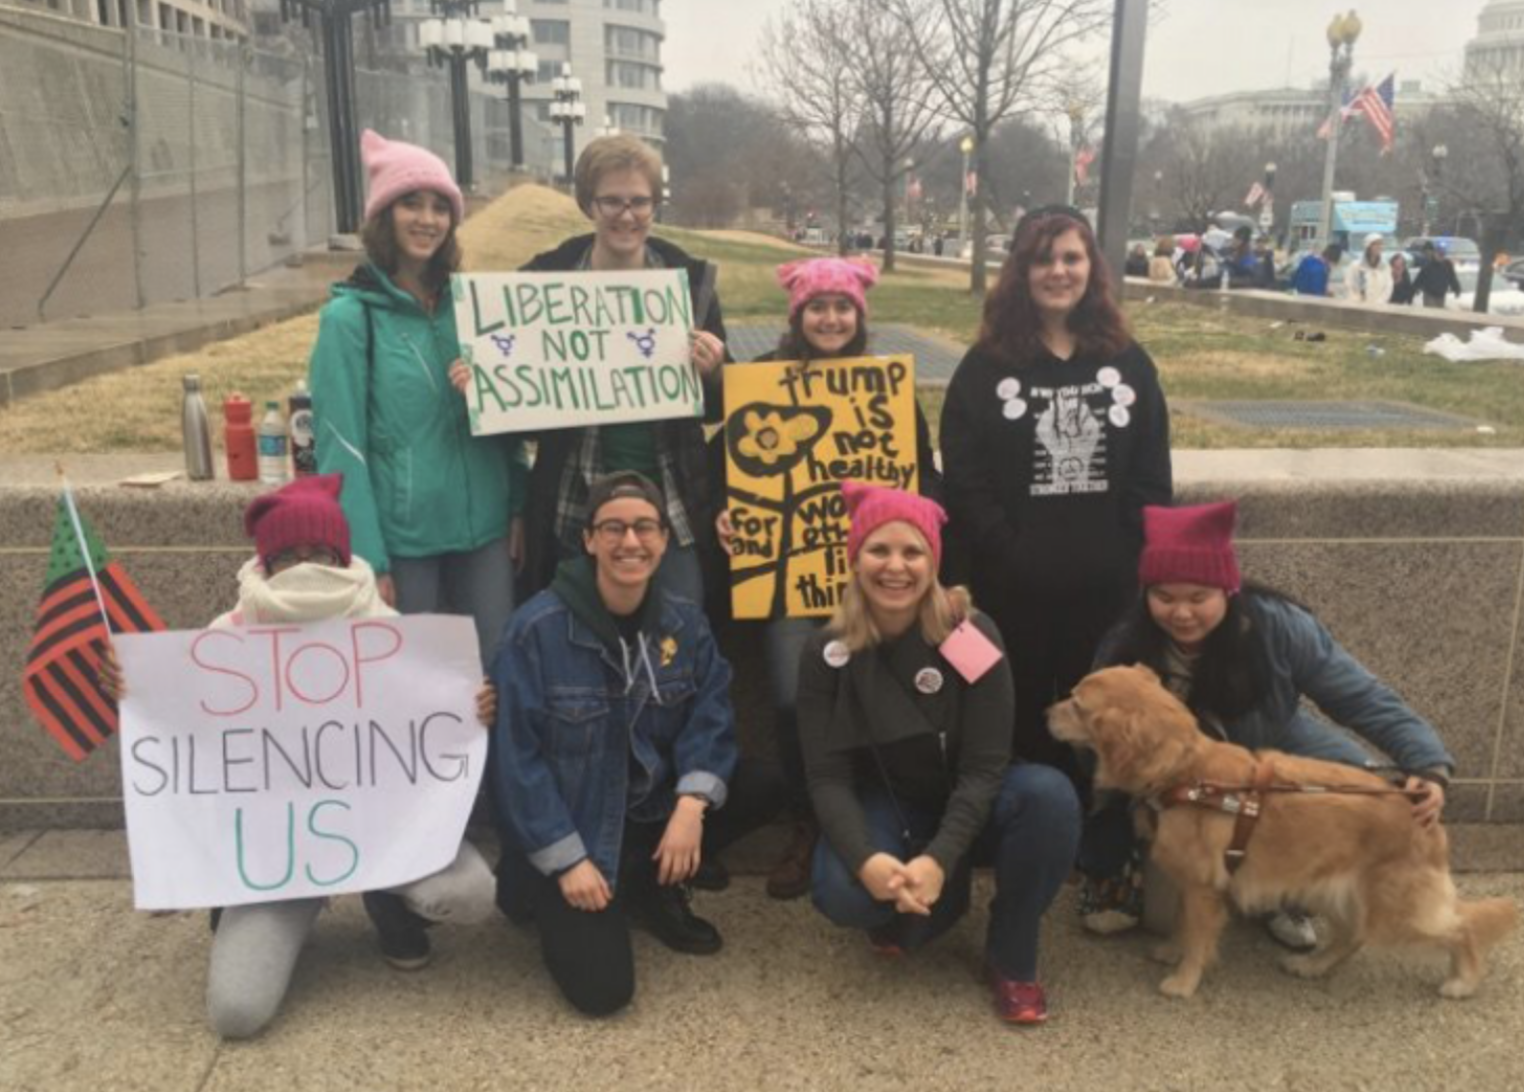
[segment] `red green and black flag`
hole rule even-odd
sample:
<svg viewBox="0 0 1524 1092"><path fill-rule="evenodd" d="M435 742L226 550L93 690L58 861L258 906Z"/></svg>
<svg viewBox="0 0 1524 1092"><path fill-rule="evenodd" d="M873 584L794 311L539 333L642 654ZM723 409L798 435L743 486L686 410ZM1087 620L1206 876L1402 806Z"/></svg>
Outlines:
<svg viewBox="0 0 1524 1092"><path fill-rule="evenodd" d="M47 575L23 678L24 697L38 720L74 760L81 761L118 729L117 703L104 692L97 677L100 660L108 632L125 633L157 631L167 628L117 562L110 561L103 544L79 514L66 485L57 510Z"/></svg>

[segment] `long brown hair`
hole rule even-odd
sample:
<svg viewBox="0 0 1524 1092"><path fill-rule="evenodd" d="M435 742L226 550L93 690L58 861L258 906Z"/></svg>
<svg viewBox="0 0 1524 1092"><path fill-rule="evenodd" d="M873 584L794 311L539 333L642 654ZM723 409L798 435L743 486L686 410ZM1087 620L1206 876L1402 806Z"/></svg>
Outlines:
<svg viewBox="0 0 1524 1092"><path fill-rule="evenodd" d="M395 201L365 221L361 229L361 242L370 261L390 277L394 276L399 266L399 253L393 216ZM439 293L448 286L451 274L459 270L462 260L462 251L457 238L458 225L454 220L452 210L451 225L443 241L426 265L422 277L423 284L429 291Z"/></svg>
<svg viewBox="0 0 1524 1092"><path fill-rule="evenodd" d="M1084 294L1067 319L1068 329L1075 335L1079 354L1109 358L1123 351L1132 341L1128 324L1113 299L1109 267L1086 220L1065 210L1031 216L1018 225L1014 248L1005 262L994 290L987 296L976 348L1021 367L1031 365L1045 349L1040 339L1041 319L1030 291L1030 270L1037 261L1050 259L1055 241L1071 229L1079 232L1090 262L1089 280Z"/></svg>
<svg viewBox="0 0 1524 1092"><path fill-rule="evenodd" d="M780 339L776 359L784 361L797 361L807 364L816 359L826 358L808 340L803 331L804 307L800 307L791 317L787 329ZM866 352L869 337L863 311L854 305L857 316L857 327L853 337L840 351L830 356L837 359L848 359L863 356Z"/></svg>

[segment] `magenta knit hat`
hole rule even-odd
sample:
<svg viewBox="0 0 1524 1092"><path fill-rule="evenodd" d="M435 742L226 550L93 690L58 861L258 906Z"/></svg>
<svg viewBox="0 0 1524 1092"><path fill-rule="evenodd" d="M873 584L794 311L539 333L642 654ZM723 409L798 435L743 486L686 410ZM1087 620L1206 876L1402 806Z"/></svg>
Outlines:
<svg viewBox="0 0 1524 1092"><path fill-rule="evenodd" d="M829 257L797 260L780 266L775 270L778 282L789 294L789 316L790 322L813 297L829 294L841 294L851 300L865 321L867 314L865 294L880 279L877 267L867 260Z"/></svg>
<svg viewBox="0 0 1524 1092"><path fill-rule="evenodd" d="M333 551L347 568L351 561L350 527L339 503L343 482L343 474L331 473L300 478L272 492L259 496L247 508L244 520L246 533L255 540L257 555L268 571L270 561L284 550L300 545L323 546Z"/></svg>
<svg viewBox="0 0 1524 1092"><path fill-rule="evenodd" d="M452 207L455 225L464 220L464 200L444 161L424 148L398 141L390 141L368 128L361 135L361 154L368 176L368 194L364 212L365 219L371 219L404 195L419 190L430 190L446 198Z"/></svg>
<svg viewBox="0 0 1524 1092"><path fill-rule="evenodd" d="M1144 586L1171 583L1188 583L1220 588L1232 595L1240 591L1241 579L1232 540L1237 508L1233 500L1218 503L1176 508L1145 506L1143 510L1144 543L1139 563L1139 581Z"/></svg>
<svg viewBox="0 0 1524 1092"><path fill-rule="evenodd" d="M879 527L889 522L902 521L913 525L925 538L932 552L935 563L940 566L942 547L941 527L949 520L945 510L934 501L914 493L845 480L840 487L850 519L847 549L849 562L855 562L865 540Z"/></svg>

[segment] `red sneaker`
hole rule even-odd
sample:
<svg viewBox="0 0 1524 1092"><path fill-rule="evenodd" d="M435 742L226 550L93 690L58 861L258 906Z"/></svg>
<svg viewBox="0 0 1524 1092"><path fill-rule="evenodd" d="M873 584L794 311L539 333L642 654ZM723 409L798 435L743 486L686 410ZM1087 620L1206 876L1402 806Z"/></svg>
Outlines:
<svg viewBox="0 0 1524 1092"><path fill-rule="evenodd" d="M1035 1025L1045 1023L1048 1016L1047 1003L1044 989L1039 982L1023 982L1005 978L994 972L991 977L996 1012L1000 1019L1006 1022L1019 1025Z"/></svg>

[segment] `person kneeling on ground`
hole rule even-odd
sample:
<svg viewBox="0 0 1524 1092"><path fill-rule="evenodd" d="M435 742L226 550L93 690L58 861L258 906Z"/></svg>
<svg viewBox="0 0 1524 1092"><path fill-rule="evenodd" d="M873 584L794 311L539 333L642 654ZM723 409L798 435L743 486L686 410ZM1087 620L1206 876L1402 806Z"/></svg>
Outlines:
<svg viewBox="0 0 1524 1092"><path fill-rule="evenodd" d="M700 956L718 952L723 940L713 925L691 913L688 885L703 859L773 818L782 807L782 779L774 768L739 759L729 690L732 675L697 604L664 593L652 584L671 536L662 495L647 478L628 470L596 479L590 484L583 544L588 556L562 561L550 586L519 608L505 633L493 674L503 699L498 722L498 800L506 823L498 899L512 918L535 917L546 967L569 1002L588 1015L608 1015L629 1004L635 989L629 923L641 925L672 950Z"/></svg>
<svg viewBox="0 0 1524 1092"><path fill-rule="evenodd" d="M847 550L853 575L831 624L806 642L801 656L798 707L809 788L824 836L815 852L813 894L816 908L841 927L865 929L874 951L890 956L912 951L945 932L970 908L971 867L977 860L994 864L995 888L984 960L1000 1018L1016 1024L1036 1024L1047 1020L1046 996L1037 979L1038 924L1072 868L1081 824L1079 801L1068 779L1054 767L1010 763L1014 697L1012 677L998 630L987 617L972 610L965 589L944 589L937 578L945 513L935 502L912 494L848 482L842 486L851 522Z"/></svg>
<svg viewBox="0 0 1524 1092"><path fill-rule="evenodd" d="M1306 697L1338 725L1370 741L1396 764L1408 789L1427 793L1413 808L1414 821L1429 825L1439 820L1454 763L1435 729L1337 643L1312 612L1272 589L1242 583L1232 540L1237 505L1232 501L1180 508L1146 507L1139 580L1143 590L1131 611L1102 643L1096 667L1141 663L1151 668L1197 717L1202 731L1225 742L1369 768L1376 765L1370 753L1347 734L1312 716L1302 705ZM1079 865L1084 876L1079 909L1087 928L1104 934L1136 926L1142 912L1139 854L1126 798L1114 798L1087 819ZM1288 949L1305 950L1318 941L1309 917L1290 907L1266 919L1271 935Z"/></svg>
<svg viewBox="0 0 1524 1092"><path fill-rule="evenodd" d="M339 502L344 476L336 473L306 477L255 499L245 513L245 530L255 541L257 554L240 569L237 606L212 621L210 628L391 617L398 613L381 598L374 572L364 559L351 553L350 529ZM212 912L213 940L207 989L208 1016L216 1032L227 1040L256 1036L275 1016L284 998L301 951L326 900L321 898L299 898L229 907ZM398 970L417 970L431 961L431 943L426 928L433 923L474 924L492 915L494 889L493 874L477 850L464 839L453 862L440 872L389 890L365 892L362 903L376 928L383 957ZM126 691L117 658L108 648L101 676L107 691L118 698ZM485 726L493 722L496 703L494 690L486 683L478 695L478 715Z"/></svg>

